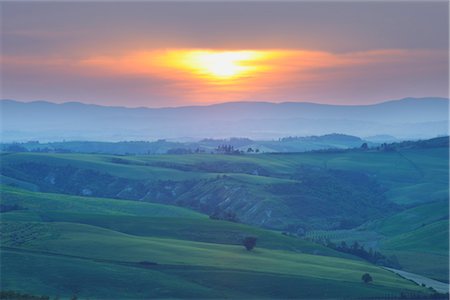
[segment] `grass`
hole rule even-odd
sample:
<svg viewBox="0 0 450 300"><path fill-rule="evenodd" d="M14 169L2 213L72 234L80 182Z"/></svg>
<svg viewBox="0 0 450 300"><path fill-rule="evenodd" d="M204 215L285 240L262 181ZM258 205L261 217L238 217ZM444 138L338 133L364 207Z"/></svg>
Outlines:
<svg viewBox="0 0 450 300"><path fill-rule="evenodd" d="M389 189L387 195L390 200L400 204L413 204L443 200L448 196L448 148L432 148L428 149L407 149L396 152L357 152L323 153L272 154L250 155L211 155L207 154L173 155L122 156L81 154L18 153L2 154L2 162L5 167L29 161L38 161L46 164L63 166L69 164L108 173L112 175L130 179L161 180L184 180L196 178L211 178L217 175L230 173L226 167L232 166L240 175L244 169L248 173L235 177L256 184L266 183L279 178L288 177L302 165L309 165L327 168L366 172L373 174L384 185ZM258 176L249 174L258 168L267 172L270 176Z"/></svg>
<svg viewBox="0 0 450 300"><path fill-rule="evenodd" d="M395 254L398 258L401 265L408 271L412 271L437 280L447 282L449 281L448 273L449 257L449 237L448 233L449 223L448 219L439 221L421 227L412 231L397 235L382 242L381 248L387 253Z"/></svg>
<svg viewBox="0 0 450 300"><path fill-rule="evenodd" d="M379 232L387 236L393 236L411 231L438 221L448 219L449 215L449 206L448 202L433 202L435 203L424 204L408 209L377 222L375 222L371 225L367 226L369 228L378 228Z"/></svg>
<svg viewBox="0 0 450 300"><path fill-rule="evenodd" d="M422 226L419 228L414 230L394 237L385 242L383 247L387 249L412 249L424 251L434 251L440 253L448 253L448 232L449 220L442 220L431 224Z"/></svg>
<svg viewBox="0 0 450 300"><path fill-rule="evenodd" d="M15 187L1 185L1 205L18 205L21 209L1 214L2 273L9 274L1 279L2 288L37 294L69 297L75 294L92 298L203 297L260 298L268 297L289 298L372 297L409 291L425 291L410 282L352 256L342 254L310 242L283 235L279 232L223 221L211 220L205 215L181 207L143 202L36 192L40 186L2 174L1 182ZM357 240L388 255L395 255L405 270L448 282L448 148L402 150L398 152L364 152L269 154L236 156L199 154L184 155L119 156L105 155L22 153L1 155L2 166L13 169L23 163L31 162L63 167L69 165L141 182L211 179L187 192L183 202L194 198L227 196L230 190L246 201L234 204L237 209L255 201L251 216L266 220L271 213L285 216L286 226L293 220L290 214L291 203L268 187L279 185L302 190L302 181L292 176L304 166L352 171L368 174L383 186L388 199L402 206L404 210L378 220L372 220L357 229L309 232L307 236L326 236L333 240ZM257 249L248 253L239 243L244 235L258 236ZM368 271L374 279L373 285L361 284L361 275ZM141 261L156 262L156 266L142 266ZM292 199L299 208L303 199ZM224 176L218 186L213 179Z"/></svg>
<svg viewBox="0 0 450 300"><path fill-rule="evenodd" d="M152 180L156 179L163 180L185 180L189 179L193 176L202 178L209 177L208 174L194 173L186 171L185 172L177 170L150 166L141 165L137 164L129 165L121 163L115 163L111 161L117 156L107 155L73 154L65 154L33 153L22 153L18 154L2 154L2 164L6 167L13 165L31 161L54 166L62 166L73 165L81 168L93 170L106 173L123 178L139 180Z"/></svg>
<svg viewBox="0 0 450 300"><path fill-rule="evenodd" d="M212 220L200 214L176 207L128 201L90 198L30 192L4 186L1 193L10 204L18 203L27 209L3 213L1 226L2 264L2 288L36 294L65 297L76 295L81 297L100 298L190 297L195 298L227 297L236 298L302 297L309 298L380 296L408 291L423 292L421 288L386 271L350 256L344 255L318 245L271 231L229 222ZM250 253L235 240L246 234L258 236L257 248ZM374 284L364 285L359 276L368 271L375 279ZM140 265L142 261L155 262L157 266L149 267ZM98 206L96 214L89 214L90 204ZM161 206L166 208L165 214L161 214ZM57 207L60 211L48 210Z"/></svg>
<svg viewBox="0 0 450 300"><path fill-rule="evenodd" d="M253 235L259 237L262 246L273 249L280 249L342 257L345 255L313 243L304 241L296 238L283 235L279 232L259 228L237 223L210 219L205 215L183 208L172 206L133 201L98 198L92 198L46 193L39 193L26 191L4 186L2 190L2 204L19 205L22 209L0 214L3 221L69 222L92 225L124 233L140 236L167 237L177 239L225 244L240 244L243 237L247 235Z"/></svg>
<svg viewBox="0 0 450 300"><path fill-rule="evenodd" d="M31 253L2 249L2 264L1 268L2 274L9 274L2 277L2 288L6 290L16 290L32 294L68 298L76 295L83 298L96 299L132 299L159 298L163 297L176 298L182 297L191 298L220 297L224 295L209 288L156 270L130 267L118 264L99 262L87 259L50 255L43 253Z"/></svg>
<svg viewBox="0 0 450 300"><path fill-rule="evenodd" d="M24 255L22 251L28 251L26 261L30 261L33 266L36 254L41 258L46 255L56 267L61 258L63 264L78 260L88 261L88 264L103 262L101 267L94 267L93 273L88 274L88 278L96 278L95 274L111 264L115 266L109 271L115 273L116 266L134 266L143 260L159 264L151 271L161 271L172 275L177 274L192 284L202 282L201 287L185 287L187 295L205 292L211 281L217 280L226 274L250 274L253 279L245 283L246 289L234 291L245 295L250 290L255 290L251 295L262 295L261 283L271 278L281 278L287 277L306 286L321 286L331 282L329 291L318 288L307 292L313 297L326 297L335 293L347 296L367 295L378 295L387 293L405 291L423 291L425 290L382 269L361 261L262 248L258 248L250 252L245 250L242 246L197 242L163 238L134 236L92 226L70 223L50 223L2 222L2 248L10 255ZM41 281L49 281L47 271L32 273L30 267L17 270L17 264L2 266L6 274L11 274L9 268L19 276L25 275ZM77 278L88 271L81 262L76 267L65 270ZM77 291L81 297L86 280L71 280L71 291ZM360 277L364 272L369 272L374 278L374 283L368 287L362 283ZM106 289L106 283L112 291L117 288L108 280L97 282L100 291ZM3 283L4 288L13 289L17 283L10 279ZM165 287L157 282L166 278L153 273L158 287ZM24 288L26 292L43 293L40 289ZM282 291L280 297L293 296L290 290ZM227 284L236 285L237 278L220 287L226 290ZM215 289L208 295L213 297L221 289ZM197 270L192 278L188 275L191 269ZM272 282L276 286L285 286L284 282ZM200 276L207 282L198 281ZM128 281L126 275L122 282ZM210 278L211 273L216 276ZM56 281L65 280L61 278Z"/></svg>
<svg viewBox="0 0 450 300"><path fill-rule="evenodd" d="M60 211L84 213L90 214L94 213L103 214L113 214L147 216L166 216L181 217L206 218L205 215L180 207L144 202L122 200L116 199L99 198L74 196L51 193L42 193L32 192L2 185L1 187L2 204L16 204L32 212Z"/></svg>
<svg viewBox="0 0 450 300"><path fill-rule="evenodd" d="M327 238L335 242L347 241L348 244L354 241L364 244L366 248L373 248L389 256L395 255L405 271L416 273L426 276L439 281L448 282L449 245L448 202L436 202L421 205L405 210L390 217L368 223L357 229L347 230L323 231L316 231L310 232L306 235L311 238Z"/></svg>
<svg viewBox="0 0 450 300"><path fill-rule="evenodd" d="M19 290L30 293L66 297L77 295L81 298L100 299L179 298L230 298L234 299L269 298L303 298L307 299L330 298L348 298L354 295L361 295L382 296L390 294L398 294L399 288L382 288L373 284L366 285L359 282L347 282L343 283L338 281L299 276L215 268L164 266L153 269L143 268L115 263L97 262L86 259L62 257L52 255L24 253L16 250L3 250L2 254L6 263L1 266L3 272L10 274L7 279L2 279L3 287L14 290ZM61 274L71 274L70 278L61 276Z"/></svg>

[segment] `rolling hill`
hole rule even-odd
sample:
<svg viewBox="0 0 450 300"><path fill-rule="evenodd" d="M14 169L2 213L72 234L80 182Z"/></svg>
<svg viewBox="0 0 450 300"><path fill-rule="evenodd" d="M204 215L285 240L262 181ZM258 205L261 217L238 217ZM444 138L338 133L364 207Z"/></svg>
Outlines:
<svg viewBox="0 0 450 300"><path fill-rule="evenodd" d="M111 155L68 153L1 153L1 255L7 258L2 265L2 289L38 295L69 297L74 295L93 298L129 297L140 298L152 297L233 298L331 298L358 298L419 293L423 296L431 290L416 285L359 257L321 245L323 241L358 243L397 261L402 270L419 274L448 283L448 137L426 141L390 144L370 149L248 155L202 154L176 155ZM241 244L246 236L257 236L257 247L247 252ZM361 277L367 271L375 279L372 284L362 284ZM75 281L59 274L70 274Z"/></svg>
<svg viewBox="0 0 450 300"><path fill-rule="evenodd" d="M279 221L298 217L292 214L292 204L301 203L302 217L314 218L325 213L317 208L318 201L336 201L336 194L340 195L340 208L327 217L337 217L351 214L352 206L355 202L365 203L365 207L358 208L360 217L364 215L364 208L371 215L388 207L395 210L395 206L411 205L448 199L448 148L438 143L435 147L417 148L400 148L394 151L343 151L320 153L242 155L215 155L203 154L181 155L126 156L36 153L4 153L2 157L4 181L19 185L25 181L27 186L43 191L138 200L185 206L211 214L217 206L222 210L237 211L238 205L249 205L246 210L241 206L238 217L243 221L281 228L289 223ZM255 213L246 216L247 209ZM207 200L210 195L214 195L214 199ZM270 217L264 217L271 210Z"/></svg>
<svg viewBox="0 0 450 300"><path fill-rule="evenodd" d="M275 232L230 222L211 220L205 216L175 207L121 200L97 199L31 192L2 186L2 195L11 206L14 202L21 208L2 213L1 234L2 275L2 289L32 294L64 297L115 298L156 298L167 297L220 298L229 297L234 298L305 297L309 298L350 297L366 297L407 294L426 295L429 291L380 268L354 257L331 250L319 245ZM257 247L252 251L246 251L239 243L239 236L252 235L259 237ZM374 279L374 284L362 284L360 277L368 271ZM95 215L86 213L92 205L100 207ZM180 220L180 213L185 215Z"/></svg>
<svg viewBox="0 0 450 300"><path fill-rule="evenodd" d="M417 205L388 217L368 222L354 229L347 230L313 231L307 233L307 237L313 240L327 239L335 243L345 242L351 244L356 241L362 244L367 248L378 250L390 257L394 256L404 270L424 275L442 282L448 282L449 247L448 230L449 207L448 200Z"/></svg>

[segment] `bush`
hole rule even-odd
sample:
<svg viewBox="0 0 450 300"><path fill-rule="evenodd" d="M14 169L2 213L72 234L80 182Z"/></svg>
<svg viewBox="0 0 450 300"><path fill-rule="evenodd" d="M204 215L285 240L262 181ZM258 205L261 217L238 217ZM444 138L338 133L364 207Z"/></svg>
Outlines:
<svg viewBox="0 0 450 300"><path fill-rule="evenodd" d="M362 275L361 280L365 283L367 284L368 283L373 281L373 279L369 273L366 273Z"/></svg>
<svg viewBox="0 0 450 300"><path fill-rule="evenodd" d="M251 251L256 245L257 238L252 236L246 236L243 241L243 245L244 245L247 251Z"/></svg>

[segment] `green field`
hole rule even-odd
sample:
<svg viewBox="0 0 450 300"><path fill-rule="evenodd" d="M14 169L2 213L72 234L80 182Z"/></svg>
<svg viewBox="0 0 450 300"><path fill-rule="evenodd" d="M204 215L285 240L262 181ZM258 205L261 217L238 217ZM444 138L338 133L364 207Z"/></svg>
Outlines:
<svg viewBox="0 0 450 300"><path fill-rule="evenodd" d="M251 235L261 237L260 245L272 249L279 249L341 257L349 256L319 245L296 238L283 235L279 232L272 231L237 223L210 219L206 216L180 207L132 201L71 196L55 194L30 192L14 188L3 186L2 191L2 204L19 204L21 209L2 214L2 221L7 222L32 220L38 222L68 222L91 225L137 236L162 237L195 241L237 245L244 235Z"/></svg>
<svg viewBox="0 0 450 300"><path fill-rule="evenodd" d="M349 230L327 231L315 231L309 232L307 236L311 238L326 238L338 243L344 241L351 243L357 241L363 244L368 248L376 249L389 256L394 255L396 256L404 270L424 275L437 280L445 282L449 281L448 273L449 257L449 226L448 222L449 212L448 202L432 202L434 203L424 204L408 209L392 216L364 224L358 228Z"/></svg>
<svg viewBox="0 0 450 300"><path fill-rule="evenodd" d="M129 179L151 180L155 179L179 181L195 178L211 178L219 174L226 174L231 177L245 182L266 184L272 182L280 182L276 179L289 179L301 167L306 165L329 169L368 172L377 178L388 190L387 195L390 200L400 204L411 204L444 200L448 197L448 147L440 148L414 149L406 149L393 152L356 152L277 154L245 155L215 155L201 154L179 155L122 156L78 154L20 153L2 153L2 162L5 168L28 162L35 162L56 166L62 166L71 165L107 173L116 176ZM262 174L254 175L255 171Z"/></svg>
<svg viewBox="0 0 450 300"><path fill-rule="evenodd" d="M357 259L326 249L321 246L277 233L234 223L213 220L195 215L185 218L180 224L176 212L170 217L135 216L121 213L85 216L81 214L60 214L60 220L36 221L23 221L24 217L32 212L13 212L3 213L1 228L2 260L2 274L9 274L2 278L2 288L36 294L67 296L128 298L143 297L305 297L319 298L387 295L402 292L425 292L427 291L387 271ZM253 251L247 251L232 238L236 233L257 235L259 242ZM359 277L368 271L375 280L372 284L364 284ZM189 230L195 233L191 236L175 231L190 223ZM94 219L98 226L77 223L77 218L88 224L89 218ZM32 200L39 201L41 194ZM38 212L40 207L36 206L33 210Z"/></svg>
<svg viewBox="0 0 450 300"><path fill-rule="evenodd" d="M110 155L33 153L2 153L2 182L29 190L57 193L137 200L188 207L206 214L212 214L218 207L225 211L234 211L241 222L283 230L295 230L338 229L350 220L353 226L360 225L369 220L382 217L388 212L400 211L401 207L446 200L448 196L448 148L428 148L424 149L406 149L393 152L371 151L364 152L356 151L320 153L241 155L215 155L203 154L181 155L116 156Z"/></svg>
<svg viewBox="0 0 450 300"><path fill-rule="evenodd" d="M208 154L125 156L84 154L2 153L0 230L2 263L1 289L37 295L89 298L262 298L352 298L383 297L405 293L430 293L430 291L366 261L359 257L333 250L307 239L325 238L336 242L355 241L389 256L395 255L403 270L448 282L448 148L413 148L394 151L356 151L311 153L243 155L212 155ZM246 236L257 236L256 248L247 252L241 242ZM362 283L361 276L368 271L375 280L369 284ZM225 220L230 215L234 221Z"/></svg>

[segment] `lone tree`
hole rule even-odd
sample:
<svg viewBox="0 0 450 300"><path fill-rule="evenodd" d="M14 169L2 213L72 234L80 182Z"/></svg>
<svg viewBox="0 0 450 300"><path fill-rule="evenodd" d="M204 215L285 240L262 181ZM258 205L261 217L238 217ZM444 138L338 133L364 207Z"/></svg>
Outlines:
<svg viewBox="0 0 450 300"><path fill-rule="evenodd" d="M256 245L257 238L253 236L248 236L243 239L243 244L245 247L247 251L251 251Z"/></svg>
<svg viewBox="0 0 450 300"><path fill-rule="evenodd" d="M368 284L367 283L374 281L373 280L370 274L368 273L366 273L362 275L361 279L364 283Z"/></svg>

